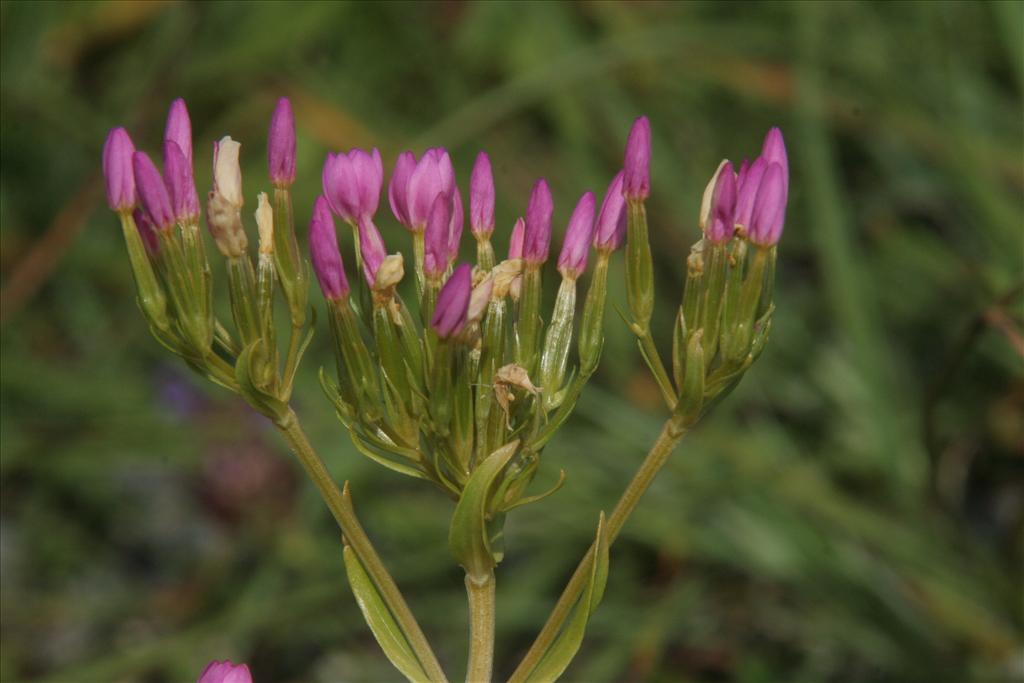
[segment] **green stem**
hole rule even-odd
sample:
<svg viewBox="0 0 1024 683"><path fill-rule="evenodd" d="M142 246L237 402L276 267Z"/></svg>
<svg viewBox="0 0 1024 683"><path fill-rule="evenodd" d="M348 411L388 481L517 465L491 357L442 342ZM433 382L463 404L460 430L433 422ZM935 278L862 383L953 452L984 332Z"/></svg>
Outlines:
<svg viewBox="0 0 1024 683"><path fill-rule="evenodd" d="M645 459L622 495L606 522L606 537L609 547L613 543L626 521L653 480L685 434L688 427L683 418L674 415L666 423ZM590 565L594 557L595 548L592 544L563 591L545 624L527 653L509 679L508 683L523 683L540 661L555 639L582 593L590 576Z"/></svg>
<svg viewBox="0 0 1024 683"><path fill-rule="evenodd" d="M637 335L645 359L661 391L667 407L671 410L675 408L677 397L671 381L657 349L649 329Z"/></svg>
<svg viewBox="0 0 1024 683"><path fill-rule="evenodd" d="M444 683L447 679L424 634L398 588L359 522L345 493L340 491L303 431L293 410L289 409L286 415L276 425L316 486L349 543L376 585L395 619L401 626L413 650L432 682Z"/></svg>
<svg viewBox="0 0 1024 683"><path fill-rule="evenodd" d="M466 679L467 683L485 683L491 680L493 662L495 627L495 577L491 571L481 583L467 574L465 578L470 618L470 633L469 658Z"/></svg>
<svg viewBox="0 0 1024 683"><path fill-rule="evenodd" d="M302 326L295 326L293 325L290 330L289 340L287 350L285 365L282 377L284 385L282 395L286 401L290 397L299 359L299 349L302 343L301 337L302 331Z"/></svg>

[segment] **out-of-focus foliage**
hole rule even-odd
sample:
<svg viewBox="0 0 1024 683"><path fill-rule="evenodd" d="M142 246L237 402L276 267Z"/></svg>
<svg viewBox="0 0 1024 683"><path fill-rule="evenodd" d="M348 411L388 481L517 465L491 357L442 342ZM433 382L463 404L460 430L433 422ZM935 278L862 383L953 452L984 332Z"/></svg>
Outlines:
<svg viewBox="0 0 1024 683"><path fill-rule="evenodd" d="M149 336L135 307L120 231L102 201L99 150L108 127L125 124L139 145L156 151L167 106L176 95L188 99L195 129L198 185L208 187L212 140L228 133L242 141L247 198L266 188L265 131L276 96L292 97L299 127L298 218L305 225L326 150L378 145L389 165L400 149L447 145L464 183L477 149L491 152L498 187L499 233L507 233L539 174L553 184L559 227L583 189L600 191L617 168L631 118L646 112L654 128L653 192L649 208L659 288L658 336L667 346L701 191L720 158L753 156L768 125L782 125L792 158L791 207L780 251L776 328L768 349L737 391L685 442L614 546L608 591L567 681L992 681L1023 676L1021 580L1024 501L1022 334L1024 16L1019 3L438 3L7 3L0 5L2 378L0 544L2 620L0 680L187 681L212 657L249 661L258 681L383 681L395 677L370 637L347 588L337 529L273 431L238 400L199 383ZM498 669L511 671L591 537L598 510L609 508L656 433L662 408L626 328L610 312L603 365L574 418L547 450L538 487L569 471L563 491L510 517L499 575ZM315 383L316 365L332 361L322 328L301 375L297 408L337 478L349 479L365 523L454 678L463 666L466 622L462 580L444 545L451 504L434 490L376 467L354 452ZM385 240L408 250L407 236L382 212Z"/></svg>

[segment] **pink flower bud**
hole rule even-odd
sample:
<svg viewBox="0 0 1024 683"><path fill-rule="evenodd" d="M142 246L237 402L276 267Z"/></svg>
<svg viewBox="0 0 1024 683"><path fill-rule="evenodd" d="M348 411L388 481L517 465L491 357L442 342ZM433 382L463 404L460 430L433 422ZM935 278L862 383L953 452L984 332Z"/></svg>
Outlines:
<svg viewBox="0 0 1024 683"><path fill-rule="evenodd" d="M723 243L731 239L734 233L736 196L736 176L731 162L726 161L718 171L711 200L709 220L705 224L705 234L710 241L716 243Z"/></svg>
<svg viewBox="0 0 1024 683"><path fill-rule="evenodd" d="M408 187L411 176L416 167L416 158L412 152L406 151L401 153L396 161L388 189L389 202L396 218L407 230L412 228L408 206Z"/></svg>
<svg viewBox="0 0 1024 683"><path fill-rule="evenodd" d="M620 247L626 234L627 223L626 204L622 189L624 176L624 172L620 171L610 183L603 200L596 222L594 233L594 247L600 250L612 251Z"/></svg>
<svg viewBox="0 0 1024 683"><path fill-rule="evenodd" d="M323 168L322 179L324 194L334 212L346 221L357 224L373 217L378 207L380 194L383 182L383 169L379 151L375 149L368 153L360 149L353 149L348 153L328 154Z"/></svg>
<svg viewBox="0 0 1024 683"><path fill-rule="evenodd" d="M514 225L511 235L508 256L509 259L520 259L523 255L523 246L525 235L525 222L523 218L519 217Z"/></svg>
<svg viewBox="0 0 1024 683"><path fill-rule="evenodd" d="M462 264L457 267L439 292L437 302L431 322L431 326L440 338L447 338L461 331L466 322L472 285L471 267L467 264Z"/></svg>
<svg viewBox="0 0 1024 683"><path fill-rule="evenodd" d="M310 254L313 268L324 296L328 299L335 299L347 296L349 287L338 245L332 214L326 198L321 195L315 200L309 231Z"/></svg>
<svg viewBox="0 0 1024 683"><path fill-rule="evenodd" d="M477 156L472 172L470 182L470 226L473 233L479 236L489 236L494 230L495 199L495 189L490 161L486 152L481 151Z"/></svg>
<svg viewBox="0 0 1024 683"><path fill-rule="evenodd" d="M448 263L448 242L450 221L449 200L445 195L439 194L435 198L425 230L424 239L424 271L427 276L434 278L440 278L446 270Z"/></svg>
<svg viewBox="0 0 1024 683"><path fill-rule="evenodd" d="M166 186L159 172L149 156L142 152L135 152L132 157L136 188L142 205L153 221L159 229L166 229L174 225L175 219L170 196Z"/></svg>
<svg viewBox="0 0 1024 683"><path fill-rule="evenodd" d="M133 212L133 218L147 253L151 256L155 256L159 250L159 243L156 228L149 217L147 213L140 208L136 208Z"/></svg>
<svg viewBox="0 0 1024 683"><path fill-rule="evenodd" d="M757 192L754 204L748 236L751 242L766 247L777 243L781 235L784 223L787 199L785 171L779 163L770 163L765 171Z"/></svg>
<svg viewBox="0 0 1024 683"><path fill-rule="evenodd" d="M783 173L783 184L788 198L788 185L789 173L788 160L784 140L781 131L778 127L772 127L767 133L763 143L762 152L761 156L769 163L776 163L780 165Z"/></svg>
<svg viewBox="0 0 1024 683"><path fill-rule="evenodd" d="M165 179L170 195L173 212L177 220L186 223L194 223L198 221L199 213L199 204L194 179L192 166L177 143L171 140L164 140L164 163Z"/></svg>
<svg viewBox="0 0 1024 683"><path fill-rule="evenodd" d="M442 148L431 148L426 151L416 165L410 176L407 188L406 203L410 226L417 231L425 228L436 197L440 194L450 196L455 185L454 169L447 151Z"/></svg>
<svg viewBox="0 0 1024 683"><path fill-rule="evenodd" d="M627 141L624 160L624 196L628 199L646 199L649 194L650 181L651 137L650 123L645 115L635 119Z"/></svg>
<svg viewBox="0 0 1024 683"><path fill-rule="evenodd" d="M360 253L362 258L364 275L370 287L373 288L378 270L387 255L385 246L378 230L370 218L366 218L358 224L358 229L360 240Z"/></svg>
<svg viewBox="0 0 1024 683"><path fill-rule="evenodd" d="M114 211L129 211L136 203L136 187L133 166L134 145L125 128L115 128L110 131L103 147L102 164L105 180L108 205Z"/></svg>
<svg viewBox="0 0 1024 683"><path fill-rule="evenodd" d="M169 110L165 128L164 139L176 143L181 150L191 168L193 160L192 133L189 115L185 102L181 97L172 102Z"/></svg>
<svg viewBox="0 0 1024 683"><path fill-rule="evenodd" d="M210 662L199 677L197 683L252 683L251 673L247 665L243 664L235 665L229 660L221 661L214 661Z"/></svg>
<svg viewBox="0 0 1024 683"><path fill-rule="evenodd" d="M737 183L737 195L734 218L735 225L749 232L754 203L761 181L767 166L766 160L762 157L758 157L753 163L748 166L745 161L741 169Z"/></svg>
<svg viewBox="0 0 1024 683"><path fill-rule="evenodd" d="M592 192L588 191L582 195L570 218L562 249L558 261L558 270L565 277L576 279L585 271L594 228L594 217L596 200Z"/></svg>
<svg viewBox="0 0 1024 683"><path fill-rule="evenodd" d="M289 186L294 182L296 171L296 138L294 117L290 101L283 96L278 101L271 119L268 136L268 160L269 174L272 181L276 186Z"/></svg>
<svg viewBox="0 0 1024 683"><path fill-rule="evenodd" d="M542 178L535 184L527 207L525 232L523 246L523 258L528 262L541 264L548 259L551 235L551 219L553 211L553 202L550 190L546 181Z"/></svg>
<svg viewBox="0 0 1024 683"><path fill-rule="evenodd" d="M448 228L447 251L447 258L449 263L453 262L457 259L458 255L461 238L464 228L464 215L463 206L460 193L457 186L453 186L453 190L451 196L451 214Z"/></svg>

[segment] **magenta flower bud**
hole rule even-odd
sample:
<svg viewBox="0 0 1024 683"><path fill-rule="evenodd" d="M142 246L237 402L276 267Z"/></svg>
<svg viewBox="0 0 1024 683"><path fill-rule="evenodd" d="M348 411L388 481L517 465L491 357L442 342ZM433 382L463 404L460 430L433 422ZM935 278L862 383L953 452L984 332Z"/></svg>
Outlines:
<svg viewBox="0 0 1024 683"><path fill-rule="evenodd" d="M558 270L565 277L577 279L586 269L588 255L594 230L594 218L596 201L593 193L588 191L583 194L570 217L563 245L558 261Z"/></svg>
<svg viewBox="0 0 1024 683"><path fill-rule="evenodd" d="M464 228L464 211L460 193L457 186L453 186L453 191L451 197L451 214L448 229L447 252L449 263L454 262L458 255L461 238Z"/></svg>
<svg viewBox="0 0 1024 683"><path fill-rule="evenodd" d="M199 201L196 191L192 167L177 143L171 140L164 140L164 173L167 187L170 194L172 208L176 219L184 223L194 223L198 221L199 213Z"/></svg>
<svg viewBox="0 0 1024 683"><path fill-rule="evenodd" d="M359 223L358 229L360 241L360 253L362 257L364 276L372 289L376 281L377 271L387 255L385 246L377 228L371 220L368 218Z"/></svg>
<svg viewBox="0 0 1024 683"><path fill-rule="evenodd" d="M312 265L323 294L328 299L344 298L349 292L349 287L337 241L337 237L330 207L325 197L321 195L315 200L309 231L309 242Z"/></svg>
<svg viewBox="0 0 1024 683"><path fill-rule="evenodd" d="M159 229L167 229L175 224L175 216L172 206L171 199L166 186L159 172L149 156L142 152L134 152L133 157L133 166L135 178L135 183L141 204Z"/></svg>
<svg viewBox="0 0 1024 683"><path fill-rule="evenodd" d="M296 138L294 117L290 101L285 97L281 97L278 101L271 119L268 135L268 164L270 177L274 185L283 187L291 185L295 181L296 167Z"/></svg>
<svg viewBox="0 0 1024 683"><path fill-rule="evenodd" d="M197 683L252 683L251 673L247 665L243 664L235 665L229 660L221 661L214 661L210 662L199 677Z"/></svg>
<svg viewBox="0 0 1024 683"><path fill-rule="evenodd" d="M778 127L772 127L767 133L763 143L762 152L761 156L769 163L776 163L780 165L783 173L783 184L788 198L788 183L789 173L788 160L784 140L781 131Z"/></svg>
<svg viewBox="0 0 1024 683"><path fill-rule="evenodd" d="M118 212L129 211L136 203L136 187L133 166L134 145L125 128L115 128L110 131L104 144L102 155L102 166L105 179L108 205L113 210Z"/></svg>
<svg viewBox="0 0 1024 683"><path fill-rule="evenodd" d="M424 260L424 273L431 278L440 278L446 270L449 261L448 254L449 229L451 220L449 214L449 200L445 195L439 194L435 198L427 223L424 236L425 247Z"/></svg>
<svg viewBox="0 0 1024 683"><path fill-rule="evenodd" d="M624 176L624 172L620 171L610 183L605 195L595 224L593 244L598 250L613 251L621 246L626 233L627 221L626 204L622 189Z"/></svg>
<svg viewBox="0 0 1024 683"><path fill-rule="evenodd" d="M396 161L389 185L388 196L392 211L399 223L408 229L412 227L409 215L408 204L408 187L411 176L416 167L416 157L410 150L401 153Z"/></svg>
<svg viewBox="0 0 1024 683"><path fill-rule="evenodd" d="M764 174L767 166L767 161L762 157L758 157L753 163L747 166L745 161L741 169L737 184L737 194L734 217L734 224L747 232L750 226L754 203Z"/></svg>
<svg viewBox="0 0 1024 683"><path fill-rule="evenodd" d="M439 337L448 338L462 330L466 322L469 302L472 288L471 267L467 264L462 264L457 267L439 292L435 309L430 324Z"/></svg>
<svg viewBox="0 0 1024 683"><path fill-rule="evenodd" d="M328 154L323 168L322 179L324 194L334 212L346 221L357 224L372 218L377 209L383 181L383 171L381 158L378 149L373 149L371 154L359 149L353 149L348 153Z"/></svg>
<svg viewBox="0 0 1024 683"><path fill-rule="evenodd" d="M705 226L705 233L708 239L714 243L724 243L733 237L735 223L736 187L736 176L731 161L723 164L718 173L713 192L710 214L710 219Z"/></svg>
<svg viewBox="0 0 1024 683"><path fill-rule="evenodd" d="M764 173L755 198L748 236L751 242L766 247L774 245L779 241L784 223L787 200L785 171L780 164L770 163Z"/></svg>
<svg viewBox="0 0 1024 683"><path fill-rule="evenodd" d="M526 216L526 224L523 247L523 258L530 263L543 263L548 259L551 235L551 219L553 211L553 202L550 190L546 181L542 178L535 184L528 204Z"/></svg>
<svg viewBox="0 0 1024 683"><path fill-rule="evenodd" d="M447 151L442 148L431 148L424 153L411 174L408 182L406 202L410 225L416 230L423 230L429 218L434 201L438 194L451 195L455 184L454 169Z"/></svg>
<svg viewBox="0 0 1024 683"><path fill-rule="evenodd" d="M164 139L176 143L186 158L190 169L193 162L192 133L189 115L185 102L181 97L173 101L169 110L165 128Z"/></svg>
<svg viewBox="0 0 1024 683"><path fill-rule="evenodd" d="M159 250L159 243L156 228L146 212L140 208L136 208L133 212L133 218L147 253L151 256L155 256Z"/></svg>
<svg viewBox="0 0 1024 683"><path fill-rule="evenodd" d="M495 189L490 161L486 152L481 151L477 156L472 172L470 182L470 226L473 233L478 236L488 236L493 232L495 221Z"/></svg>
<svg viewBox="0 0 1024 683"><path fill-rule="evenodd" d="M624 160L624 182L623 191L626 199L646 199L649 194L650 184L651 134L649 121L646 116L641 116L635 120L629 135L626 146Z"/></svg>
<svg viewBox="0 0 1024 683"><path fill-rule="evenodd" d="M511 234L508 256L509 259L519 259L523 257L523 247L525 235L525 220L521 217L517 219Z"/></svg>

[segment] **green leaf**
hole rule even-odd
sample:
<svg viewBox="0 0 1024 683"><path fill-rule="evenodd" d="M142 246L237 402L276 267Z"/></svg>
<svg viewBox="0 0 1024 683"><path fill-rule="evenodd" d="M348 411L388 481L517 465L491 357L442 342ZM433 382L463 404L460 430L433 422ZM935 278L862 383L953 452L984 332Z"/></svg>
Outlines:
<svg viewBox="0 0 1024 683"><path fill-rule="evenodd" d="M471 577L482 578L489 574L497 563L491 549L490 538L492 531L488 529L488 506L492 487L497 477L517 451L520 443L517 439L498 449L481 462L470 477L463 491L452 517L449 535L449 547L457 559Z"/></svg>
<svg viewBox="0 0 1024 683"><path fill-rule="evenodd" d="M527 678L527 683L542 683L553 682L559 678L574 658L582 642L591 613L595 610L602 598L608 574L608 547L605 531L605 519L603 511L600 516L594 547L593 560L590 567L590 577L584 591L569 621Z"/></svg>
<svg viewBox="0 0 1024 683"><path fill-rule="evenodd" d="M361 611L375 638L392 664L410 681L428 681L429 679L415 655L405 635L386 606L383 599L353 549L347 544L344 548L344 560L348 577L354 596Z"/></svg>

